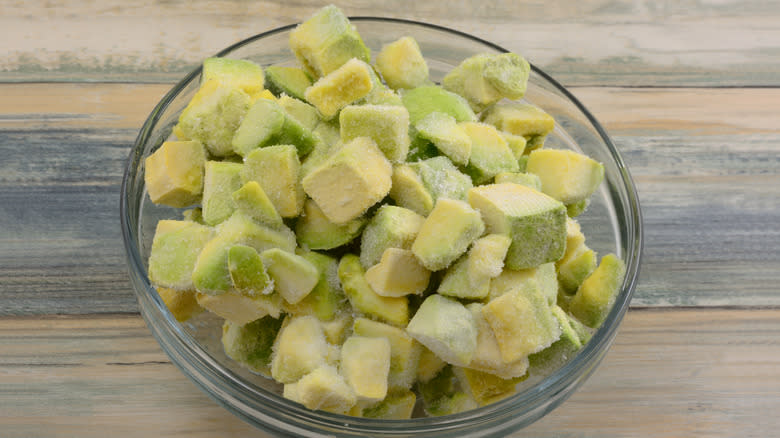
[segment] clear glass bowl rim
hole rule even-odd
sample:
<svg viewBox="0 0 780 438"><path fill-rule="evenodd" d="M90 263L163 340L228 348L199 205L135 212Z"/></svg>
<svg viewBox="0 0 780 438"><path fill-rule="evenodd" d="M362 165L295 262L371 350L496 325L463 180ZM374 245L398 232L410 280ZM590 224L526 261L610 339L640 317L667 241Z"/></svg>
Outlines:
<svg viewBox="0 0 780 438"><path fill-rule="evenodd" d="M635 185L622 158L602 126L580 101L558 82L542 70L531 64L532 71L548 82L570 101L587 119L607 148L619 171L628 201L625 218L628 246L623 258L626 263L626 277L609 315L588 344L570 361L538 384L504 400L457 415L405 420L381 420L351 417L319 411L310 411L277 395L253 388L202 350L197 342L170 314L149 281L136 237L137 219L130 216L128 189L135 178L141 152L160 116L170 104L202 71L198 66L173 87L157 104L144 123L129 154L122 182L120 200L120 222L131 278L146 323L163 349L177 366L207 394L234 414L259 428L272 433L293 436L427 436L445 436L454 432L488 436L503 436L531 423L559 405L592 373L607 351L627 310L638 280L643 244L642 216ZM348 17L353 22L385 22L422 27L477 42L500 52L509 52L503 47L463 32L432 24L404 19L364 16ZM242 40L218 52L215 56L224 56L255 41L293 29L298 23L276 28Z"/></svg>

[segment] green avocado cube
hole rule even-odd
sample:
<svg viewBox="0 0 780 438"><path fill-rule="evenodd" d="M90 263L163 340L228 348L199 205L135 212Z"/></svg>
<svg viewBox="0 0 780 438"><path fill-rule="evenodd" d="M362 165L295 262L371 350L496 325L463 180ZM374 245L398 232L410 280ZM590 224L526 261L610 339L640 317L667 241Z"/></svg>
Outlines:
<svg viewBox="0 0 780 438"><path fill-rule="evenodd" d="M316 316L323 323L323 328L329 341L334 344L340 344L340 342L335 342L329 334L331 331L338 332L338 322L332 327L326 327L325 323L337 319L339 311L345 306L346 298L339 283L337 271L338 267L338 260L330 256L312 251L299 251L299 255L316 267L319 275L317 283L309 294L295 304L285 303L285 312L296 315L309 314Z"/></svg>
<svg viewBox="0 0 780 438"><path fill-rule="evenodd" d="M203 179L205 160L205 152L203 146L197 141L167 141L162 144L159 149L145 159L145 170L144 177L147 191L152 202L181 208L194 204L200 200L203 189Z"/></svg>
<svg viewBox="0 0 780 438"><path fill-rule="evenodd" d="M149 259L148 271L150 280L154 285L179 290L188 290L193 288L193 282L191 277L198 255L206 244L212 239L214 232L212 228L189 221L165 220L160 220L157 224Z"/></svg>
<svg viewBox="0 0 780 438"><path fill-rule="evenodd" d="M409 165L417 172L425 187L432 197L435 203L438 199L446 198L460 200L465 200L468 190L473 187L472 181L470 177L460 172L447 157L438 156L413 163Z"/></svg>
<svg viewBox="0 0 780 438"><path fill-rule="evenodd" d="M506 172L501 172L495 176L494 183L498 184L503 183L514 183L528 187L541 192L541 181L539 177L532 173Z"/></svg>
<svg viewBox="0 0 780 438"><path fill-rule="evenodd" d="M202 214L204 222L212 226L222 222L231 216L236 209L236 205L232 195L237 190L241 187L241 182L240 173L243 167L242 163L236 163L224 161L206 161L204 168L204 181L202 207Z"/></svg>
<svg viewBox="0 0 780 438"><path fill-rule="evenodd" d="M278 145L255 149L246 156L243 169L240 174L241 180L244 184L250 181L256 181L262 188L281 217L294 217L300 215L305 197L300 181L300 161L295 147L291 145Z"/></svg>
<svg viewBox="0 0 780 438"><path fill-rule="evenodd" d="M568 294L574 294L585 279L596 269L597 263L597 253L583 244L580 250L571 256L562 260L557 263L558 269L557 277L560 285L564 292Z"/></svg>
<svg viewBox="0 0 780 438"><path fill-rule="evenodd" d="M395 202L398 206L406 208L422 216L427 216L433 208L434 202L433 198L426 188L422 180L416 171L409 164L401 164L393 166L393 171L391 177L392 186L389 195Z"/></svg>
<svg viewBox="0 0 780 438"><path fill-rule="evenodd" d="M266 85L268 89L278 96L285 94L297 99L304 100L304 92L312 83L311 79L301 68L273 65L265 68L265 73Z"/></svg>
<svg viewBox="0 0 780 438"><path fill-rule="evenodd" d="M559 340L543 350L529 356L529 374L534 375L541 376L549 374L559 368L569 360L575 356L582 346L582 343L577 333L571 324L571 320L561 308L553 305L552 310L561 328L561 335Z"/></svg>
<svg viewBox="0 0 780 438"><path fill-rule="evenodd" d="M305 130L313 132L320 123L320 119L318 111L311 105L305 102L301 99L291 97L287 95L283 95L278 99L278 103L286 113L297 121Z"/></svg>
<svg viewBox="0 0 780 438"><path fill-rule="evenodd" d="M525 376L515 378L505 379L483 371L460 367L453 367L453 371L460 384L465 390L476 402L480 406L484 406L495 402L513 395L516 391L517 384L524 380Z"/></svg>
<svg viewBox="0 0 780 438"><path fill-rule="evenodd" d="M418 389L421 396L426 413L432 416L439 416L455 414L477 408L478 406L475 400L469 395L458 388L457 380L454 374L452 366L446 366L432 379L424 383L418 384Z"/></svg>
<svg viewBox="0 0 780 438"><path fill-rule="evenodd" d="M490 287L490 277L483 275L472 275L469 271L469 257L465 255L460 258L447 269L443 278L436 292L445 296L463 299L482 299L488 295Z"/></svg>
<svg viewBox="0 0 780 438"><path fill-rule="evenodd" d="M276 248L271 248L261 253L262 262L274 283L274 287L289 304L296 304L309 294L321 278L317 267L301 256Z"/></svg>
<svg viewBox="0 0 780 438"><path fill-rule="evenodd" d="M456 300L438 294L434 294L427 297L407 326L407 333L434 353L448 363L464 367L470 363L476 350L477 338L477 329L476 324L470 311Z"/></svg>
<svg viewBox="0 0 780 438"><path fill-rule="evenodd" d="M483 122L493 125L498 129L512 134L525 137L529 142L526 147L526 152L542 146L537 144L531 144L531 140L538 137L544 138L547 134L553 131L555 123L553 117L541 109L533 105L517 102L499 102L484 111L481 118ZM535 142L544 141L536 139Z"/></svg>
<svg viewBox="0 0 780 438"><path fill-rule="evenodd" d="M358 137L368 137L373 140L389 161L396 163L402 163L406 158L410 145L409 134L409 115L407 110L402 106L374 105L351 105L342 109L339 116L341 140L346 143Z"/></svg>
<svg viewBox="0 0 780 438"><path fill-rule="evenodd" d="M471 154L466 171L472 178L476 184L484 184L501 172L517 172L519 167L514 155L503 136L492 126L487 124L471 122L458 124L471 139Z"/></svg>
<svg viewBox="0 0 780 438"><path fill-rule="evenodd" d="M401 327L406 326L409 320L409 312L408 301L406 297L382 297L373 290L365 279L365 273L358 256L351 254L346 254L341 258L338 268L338 276L345 293L351 305L357 312Z"/></svg>
<svg viewBox="0 0 780 438"><path fill-rule="evenodd" d="M310 18L297 26L290 34L290 47L298 60L308 74L315 78L326 75L340 67L351 59L356 58L365 62L370 62L370 50L366 47L357 31L340 9L333 5L329 5L319 10Z"/></svg>
<svg viewBox="0 0 780 438"><path fill-rule="evenodd" d="M472 313L477 329L477 346L472 360L467 366L467 368L480 371L494 375L503 379L512 379L526 376L529 364L527 356L522 356L515 360L510 362L504 362L498 342L492 328L486 319L482 311L484 304L476 302L465 306Z"/></svg>
<svg viewBox="0 0 780 438"><path fill-rule="evenodd" d="M491 281L490 291L488 296L488 300L494 299L508 292L520 289L524 290L533 289L537 289L547 299L549 304L555 304L558 291L558 283L556 273L556 268L554 263L545 263L534 268L530 268L517 270L506 269L498 276Z"/></svg>
<svg viewBox="0 0 780 438"><path fill-rule="evenodd" d="M566 205L567 211L567 215L571 218L577 217L581 214L586 210L590 203L590 198L578 202Z"/></svg>
<svg viewBox="0 0 780 438"><path fill-rule="evenodd" d="M219 81L239 88L251 96L263 90L265 80L263 70L259 65L247 60L235 59L220 57L207 58L203 61L201 83L205 84L210 80L215 79Z"/></svg>
<svg viewBox="0 0 780 438"><path fill-rule="evenodd" d="M239 325L226 320L223 325L221 341L225 352L229 357L251 370L270 378L270 367L272 351L272 347L277 336L282 323L282 318L277 319L270 316L267 316L243 325Z"/></svg>
<svg viewBox="0 0 780 438"><path fill-rule="evenodd" d="M249 181L231 195L237 210L264 224L274 227L282 225L282 219L276 210L273 204L257 181Z"/></svg>
<svg viewBox="0 0 780 438"><path fill-rule="evenodd" d="M602 164L585 155L570 150L550 149L540 149L530 152L526 170L539 176L542 186L541 191L566 204L573 204L588 199L598 187L604 176L604 168Z"/></svg>
<svg viewBox="0 0 780 438"><path fill-rule="evenodd" d="M428 80L429 72L427 64L415 39L408 35L383 46L376 57L376 63L377 69L389 86L394 89L412 89L425 84Z"/></svg>
<svg viewBox="0 0 780 438"><path fill-rule="evenodd" d="M232 150L241 156L245 156L257 148L270 144L279 136L285 121L285 115L282 109L276 102L266 99L257 99L252 105L244 116L233 137L231 143Z"/></svg>
<svg viewBox="0 0 780 438"><path fill-rule="evenodd" d="M513 239L504 264L510 269L523 269L558 260L563 256L566 242L566 210L562 203L542 193L527 187L511 183L504 183L475 187L468 192L468 200L472 207L480 211L489 233L506 234Z"/></svg>
<svg viewBox="0 0 780 438"><path fill-rule="evenodd" d="M233 153L231 142L236 131L250 106L250 96L240 88L222 83L217 80L211 80L203 84L180 115L176 131L181 134L187 139L197 140L203 144L212 156L219 157L227 156Z"/></svg>
<svg viewBox="0 0 780 438"><path fill-rule="evenodd" d="M233 245L228 251L228 267L233 287L245 295L252 297L259 295L267 295L273 292L273 284L270 279L260 256L254 248L244 245Z"/></svg>
<svg viewBox="0 0 780 438"><path fill-rule="evenodd" d="M304 204L303 213L298 220L295 228L297 237L300 244L310 249L321 250L333 249L351 242L354 238L360 234L366 224L367 220L363 217L359 217L351 220L343 224L335 224L328 219L317 204L312 199L307 199Z"/></svg>
<svg viewBox="0 0 780 438"><path fill-rule="evenodd" d="M336 150L321 163L306 174L302 180L303 189L317 204L330 221L339 224L343 224L360 216L370 207L380 201L389 193L391 185L392 166L372 140L366 137L358 137Z"/></svg>
<svg viewBox="0 0 780 438"><path fill-rule="evenodd" d="M569 311L581 322L591 328L597 327L603 322L610 310L621 288L625 275L626 270L624 262L613 254L606 254L601 260L597 268L583 281L569 305Z"/></svg>
<svg viewBox="0 0 780 438"><path fill-rule="evenodd" d="M383 205L369 221L361 237L360 254L361 265L365 268L369 268L379 263L386 249L391 248L409 249L414 241L425 218L412 211L401 207L389 205Z"/></svg>
<svg viewBox="0 0 780 438"><path fill-rule="evenodd" d="M466 165L469 161L471 154L472 142L471 138L461 126L459 126L454 117L449 114L441 112L431 112L416 123L415 128L419 136L430 141L445 155L454 163L460 165Z"/></svg>
<svg viewBox="0 0 780 438"><path fill-rule="evenodd" d="M391 346L389 340L383 337L368 337L353 335L346 339L341 348L340 370L346 381L353 389L359 400L377 402L383 400L387 394L388 386L388 377L391 359Z"/></svg>
<svg viewBox="0 0 780 438"><path fill-rule="evenodd" d="M353 58L335 70L322 77L304 91L306 100L316 108L325 119L330 119L337 115L341 109L368 95L374 87L374 81L372 80L373 70L366 62Z"/></svg>
<svg viewBox="0 0 780 438"><path fill-rule="evenodd" d="M306 315L286 318L274 343L271 364L271 373L274 379L281 383L292 383L321 366L325 364L326 357L328 353L328 345L319 322L314 316Z"/></svg>
<svg viewBox="0 0 780 438"><path fill-rule="evenodd" d="M429 114L433 112L439 112L451 115L457 122L472 121L476 121L476 116L465 99L457 94L448 91L441 87L433 85L426 85L408 90L404 90L401 95L403 104L408 110L410 117L410 121L414 126L421 120Z"/></svg>
<svg viewBox="0 0 780 438"><path fill-rule="evenodd" d="M479 112L503 98L517 100L524 96L530 71L530 65L525 59L515 53L505 53L501 54L479 54L466 59L443 78L442 83L444 88L465 97L475 112Z"/></svg>
<svg viewBox="0 0 780 438"><path fill-rule="evenodd" d="M360 411L359 416L367 418L398 420L410 419L412 415L416 401L416 396L414 392L407 390L406 391L394 392L388 394L385 399L380 402L363 407Z"/></svg>
<svg viewBox="0 0 780 438"><path fill-rule="evenodd" d="M422 346L402 329L390 325L364 318L356 318L354 322L353 333L358 336L383 338L388 340L390 345L390 362L388 378L388 385L390 389L409 389L416 379L416 374L420 357L422 350Z"/></svg>
<svg viewBox="0 0 780 438"><path fill-rule="evenodd" d="M513 153L516 159L521 159L525 151L527 144L527 140L522 136L509 133L504 131L500 131L501 136L504 138L508 146Z"/></svg>
<svg viewBox="0 0 780 438"><path fill-rule="evenodd" d="M464 202L445 198L438 200L435 206L420 228L411 248L415 255L428 270L436 271L446 268L466 251L471 243L483 234L485 228L479 213Z"/></svg>

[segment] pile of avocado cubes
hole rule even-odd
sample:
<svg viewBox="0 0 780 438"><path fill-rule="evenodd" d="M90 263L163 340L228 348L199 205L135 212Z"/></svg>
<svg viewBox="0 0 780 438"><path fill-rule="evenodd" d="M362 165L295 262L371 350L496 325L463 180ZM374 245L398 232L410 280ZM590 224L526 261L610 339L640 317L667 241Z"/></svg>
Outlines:
<svg viewBox="0 0 780 438"><path fill-rule="evenodd" d="M624 262L610 253L598 261L575 220L603 179L603 165L575 151L543 148L545 136L554 129L554 119L539 108L523 102L530 65L517 54L483 54L466 59L445 76L440 86L431 81L417 41L406 36L384 46L370 65L371 53L340 9L328 5L291 32L290 45L301 67L260 66L246 60L211 58L204 61L201 86L182 113L171 137L145 160L145 184L152 202L185 209L182 220L160 220L156 229L148 265L149 278L174 316L181 322L205 309L224 319L222 341L227 355L247 368L283 384L283 396L309 408L357 416L392 419L411 418L417 404L429 415L455 414L510 396L528 376L545 376L575 355L609 311L624 279Z"/></svg>

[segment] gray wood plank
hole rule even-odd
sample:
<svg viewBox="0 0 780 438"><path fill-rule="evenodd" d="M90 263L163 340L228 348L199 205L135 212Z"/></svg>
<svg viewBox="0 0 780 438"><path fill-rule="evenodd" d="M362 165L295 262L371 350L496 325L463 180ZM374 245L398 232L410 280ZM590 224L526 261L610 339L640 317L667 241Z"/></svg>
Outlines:
<svg viewBox="0 0 780 438"><path fill-rule="evenodd" d="M394 17L429 22L473 34L520 53L567 85L695 85L712 86L735 85L780 85L780 3L757 0L693 1L673 2L610 0L523 2L504 0L469 0L458 2L427 1L379 2L344 2L340 4L348 15ZM0 26L5 37L0 39L0 81L175 81L206 57L238 41L261 32L300 21L322 5L310 0L282 4L267 1L247 2L238 0L185 2L180 0L150 4L134 1L59 4L36 0L0 5Z"/></svg>

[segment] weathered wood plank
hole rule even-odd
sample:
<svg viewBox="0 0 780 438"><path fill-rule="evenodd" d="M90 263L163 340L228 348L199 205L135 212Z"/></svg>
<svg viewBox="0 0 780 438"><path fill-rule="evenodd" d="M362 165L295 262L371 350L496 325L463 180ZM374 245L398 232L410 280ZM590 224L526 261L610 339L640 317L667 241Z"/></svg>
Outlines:
<svg viewBox="0 0 780 438"><path fill-rule="evenodd" d="M780 309L729 310L633 310L628 313L615 342L606 359L585 385L557 410L516 436L599 438L632 436L657 437L677 436L740 437L772 437L775 413L780 404ZM0 318L0 425L4 437L59 436L97 437L109 430L117 436L262 436L212 401L195 387L164 355L139 317L109 316L101 317Z"/></svg>
<svg viewBox="0 0 780 438"><path fill-rule="evenodd" d="M350 1L339 3L348 15L394 17L429 22L466 32L519 52L566 84L577 85L780 85L780 26L780 6L777 2L728 0L722 1L665 1L593 0L574 2L564 0L523 2L507 0L472 0L457 2L374 2ZM0 81L175 81L202 59L235 42L261 32L300 21L322 5L312 0L282 3L266 1L248 2L237 0L185 2L181 0L162 2L115 1L67 3L37 0L0 5Z"/></svg>
<svg viewBox="0 0 780 438"><path fill-rule="evenodd" d="M771 117L780 113L780 89L664 89L642 90L595 87L574 89L575 93L607 127L636 179L644 214L646 235L645 258L633 306L716 305L751 306L780 305L776 284L780 284L780 209L780 129ZM0 188L0 314L68 314L137 312L137 304L128 282L119 227L118 209L119 189L124 162L143 119L166 90L166 85L87 84L0 84Z"/></svg>

